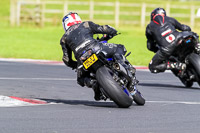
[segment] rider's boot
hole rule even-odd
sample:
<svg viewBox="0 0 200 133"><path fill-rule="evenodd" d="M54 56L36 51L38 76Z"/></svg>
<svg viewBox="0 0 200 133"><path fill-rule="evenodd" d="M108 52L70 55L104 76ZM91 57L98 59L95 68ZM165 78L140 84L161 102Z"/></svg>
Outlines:
<svg viewBox="0 0 200 133"><path fill-rule="evenodd" d="M129 63L130 64L124 63L120 63L127 71L128 75L132 78L136 77L135 76L136 69Z"/></svg>
<svg viewBox="0 0 200 133"><path fill-rule="evenodd" d="M99 87L97 81L93 79L86 77L85 77L84 81L86 86L93 89L94 93L94 99L97 101L101 100L101 90L100 92Z"/></svg>
<svg viewBox="0 0 200 133"><path fill-rule="evenodd" d="M136 69L128 62L126 62L127 66L128 71L129 70L133 77L135 76Z"/></svg>
<svg viewBox="0 0 200 133"><path fill-rule="evenodd" d="M92 88L92 87L96 82L96 80L94 80L88 77L85 77L84 80L84 85L88 87L88 88Z"/></svg>
<svg viewBox="0 0 200 133"><path fill-rule="evenodd" d="M124 55L115 55L115 57L118 63L119 63L132 74L130 75L128 76L134 77L135 75L136 70L129 62L125 57Z"/></svg>
<svg viewBox="0 0 200 133"><path fill-rule="evenodd" d="M99 88L99 87L98 83L95 83L92 87L94 91L94 98L97 102L98 101L102 99L102 94Z"/></svg>
<svg viewBox="0 0 200 133"><path fill-rule="evenodd" d="M177 75L177 76L182 77L184 76L184 73L186 69L186 64L185 63L177 62L168 62L167 65L167 70L178 70L179 72Z"/></svg>

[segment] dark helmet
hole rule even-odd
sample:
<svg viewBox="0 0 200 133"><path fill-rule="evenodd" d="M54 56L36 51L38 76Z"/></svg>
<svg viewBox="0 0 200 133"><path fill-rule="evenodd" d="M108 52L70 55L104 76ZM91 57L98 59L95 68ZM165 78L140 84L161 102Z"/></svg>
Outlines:
<svg viewBox="0 0 200 133"><path fill-rule="evenodd" d="M151 21L153 21L154 16L158 14L162 16L166 16L166 11L162 8L158 8L154 9L151 13Z"/></svg>

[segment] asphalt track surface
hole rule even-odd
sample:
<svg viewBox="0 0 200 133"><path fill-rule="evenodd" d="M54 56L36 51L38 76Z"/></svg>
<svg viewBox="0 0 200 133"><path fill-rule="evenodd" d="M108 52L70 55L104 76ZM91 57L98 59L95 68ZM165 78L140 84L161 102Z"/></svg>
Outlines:
<svg viewBox="0 0 200 133"><path fill-rule="evenodd" d="M63 65L50 65L30 63L0 61L0 96L12 96L31 99L35 99L47 101L49 104L39 105L16 106L8 107L0 107L0 133L131 133L129 132L138 133L200 133L200 90L198 85L194 84L193 88L185 88L179 80L170 73L156 74L152 74L148 71L138 70L136 74L140 82L138 87L146 100L145 106L139 106L134 103L130 108L126 109L119 108L111 101L103 102L105 101L96 102L93 98L93 91L89 88L81 87L76 84L76 73Z"/></svg>

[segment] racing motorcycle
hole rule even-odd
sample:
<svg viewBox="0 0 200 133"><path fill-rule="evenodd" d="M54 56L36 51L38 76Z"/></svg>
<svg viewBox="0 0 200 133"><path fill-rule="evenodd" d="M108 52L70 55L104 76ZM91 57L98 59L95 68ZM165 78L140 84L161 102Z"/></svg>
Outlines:
<svg viewBox="0 0 200 133"><path fill-rule="evenodd" d="M193 32L185 31L183 31L181 36L182 36L180 40L178 41L178 45L173 54L169 59L173 62L181 62L186 64L186 70L182 73L184 74L179 75L179 71L177 70L171 70L175 76L177 76L186 87L191 87L193 84L193 82L197 82L200 86L200 54L199 56L196 52L195 54L195 46L198 40L198 36L197 34L193 34Z"/></svg>
<svg viewBox="0 0 200 133"><path fill-rule="evenodd" d="M93 49L89 49L85 51L84 52L80 58L81 64L78 68L79 70L80 68L85 71L89 72L91 77L96 80L100 90L101 94L101 100L105 100L109 99L113 101L119 106L117 107L126 108L127 108L132 105L133 101L137 104L139 105L143 105L145 104L145 100L138 89L137 88L138 81L135 76L130 76L130 71L124 67L119 63L118 63L114 57L110 57L108 58L104 55L106 55L105 51L97 50ZM97 40L102 43L106 42L114 36L103 36L103 37L99 39L99 37ZM126 58L129 54L130 56L130 53L126 55Z"/></svg>

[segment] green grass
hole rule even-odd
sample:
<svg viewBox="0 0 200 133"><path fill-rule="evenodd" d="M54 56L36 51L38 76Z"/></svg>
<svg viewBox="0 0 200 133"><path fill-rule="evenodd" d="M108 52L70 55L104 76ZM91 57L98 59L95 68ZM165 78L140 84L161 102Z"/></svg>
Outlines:
<svg viewBox="0 0 200 133"><path fill-rule="evenodd" d="M40 59L57 60L61 61L62 55L62 51L59 42L61 37L64 32L62 28L63 27L56 27L36 28L28 27L24 28L20 27L19 28L15 27L14 28L8 27L5 26L5 28L1 28L0 31L0 48L1 46L0 53L0 57L9 58L25 58ZM146 48L145 43L146 42L144 34L144 30L140 29L134 29L134 27L130 28L132 29L126 28L118 29L118 31L122 33L122 34L117 37L113 38L110 42L121 44L124 44L126 47L128 52L132 51L132 53L128 58L133 64L138 65L147 65L152 55L150 51L149 53ZM148 58L146 58L147 56L148 54Z"/></svg>
<svg viewBox="0 0 200 133"><path fill-rule="evenodd" d="M40 59L59 60L61 57L61 50L59 44L60 37L62 36L62 32L61 34L62 29L57 27L40 29L41 28L12 28L9 27L5 28L1 28L0 31L0 48L1 46L0 53L0 57L4 57L8 58L12 57L13 58L27 58Z"/></svg>
<svg viewBox="0 0 200 133"><path fill-rule="evenodd" d="M145 29L133 27L128 27L130 28L125 28L121 29L117 30L123 34L119 35L111 40L111 42L115 43L124 44L127 50L127 52L131 52L131 54L132 55L128 56L128 59L132 64L137 65L143 65L147 66L150 61L153 55L153 53L148 51L146 47L146 37L144 36L145 34Z"/></svg>

